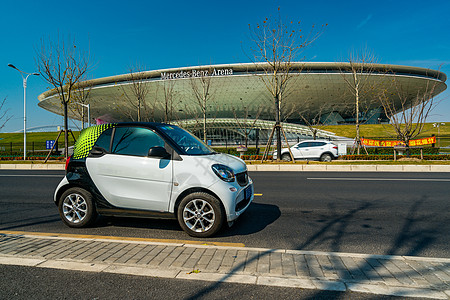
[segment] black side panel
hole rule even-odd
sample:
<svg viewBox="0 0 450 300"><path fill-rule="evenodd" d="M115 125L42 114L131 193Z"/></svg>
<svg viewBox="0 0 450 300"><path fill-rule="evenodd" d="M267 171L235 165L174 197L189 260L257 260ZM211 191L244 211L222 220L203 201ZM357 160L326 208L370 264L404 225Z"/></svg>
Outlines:
<svg viewBox="0 0 450 300"><path fill-rule="evenodd" d="M92 179L89 175L87 171L86 165L86 161L83 157L83 159L71 160L68 166L67 173L66 177L70 184L81 187L89 191L93 196L95 200L96 206L98 208L117 208L109 203L103 196L97 188L94 183Z"/></svg>

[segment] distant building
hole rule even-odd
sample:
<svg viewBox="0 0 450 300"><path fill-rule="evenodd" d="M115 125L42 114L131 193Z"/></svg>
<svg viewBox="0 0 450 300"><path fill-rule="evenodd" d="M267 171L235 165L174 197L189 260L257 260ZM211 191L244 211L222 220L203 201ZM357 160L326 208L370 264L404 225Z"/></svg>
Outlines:
<svg viewBox="0 0 450 300"><path fill-rule="evenodd" d="M260 77L264 76L265 63L227 64L156 70L138 73L148 87L148 93L145 99L147 110L146 120L161 122L170 114L170 120L201 136L201 112L193 93L192 82L206 76L210 82L211 101L207 103L208 129L208 136L214 140L238 141L246 135L251 139L267 137L273 123L273 101L269 92ZM317 115L324 124L346 124L355 122L354 110L355 104L354 96L350 93L343 76L351 77L350 73L344 75L340 70L349 65L345 63L303 62L293 64L292 76L282 102L286 131L291 139L310 135L301 116L302 112L310 118ZM136 114L125 95L131 95L132 79L129 73L89 81L91 88L89 96L91 118L101 121L132 121L130 114ZM447 88L445 74L435 70L406 66L374 64L371 72L360 76L368 76L369 85L386 88L395 97L393 82L412 98L432 85L435 86L432 95L436 96ZM367 101L367 107L359 117L365 122L372 123L388 122L383 110L378 101ZM49 90L39 96L39 106L54 113L62 115L62 111L56 90ZM172 101L168 109L166 105L167 93L169 86L174 86L171 93ZM80 119L79 113L71 110L70 118ZM332 137L331 133L320 131L319 137ZM365 91L363 98L376 97L369 91ZM243 133L251 129L250 135Z"/></svg>

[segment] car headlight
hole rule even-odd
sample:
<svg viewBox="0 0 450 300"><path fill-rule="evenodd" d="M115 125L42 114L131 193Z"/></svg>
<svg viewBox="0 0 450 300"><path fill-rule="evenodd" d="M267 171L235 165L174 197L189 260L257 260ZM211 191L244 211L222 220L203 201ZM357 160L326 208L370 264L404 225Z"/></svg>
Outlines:
<svg viewBox="0 0 450 300"><path fill-rule="evenodd" d="M227 166L220 164L214 164L213 166L212 164L212 169L217 176L221 179L226 182L232 182L235 180L235 176L233 170Z"/></svg>

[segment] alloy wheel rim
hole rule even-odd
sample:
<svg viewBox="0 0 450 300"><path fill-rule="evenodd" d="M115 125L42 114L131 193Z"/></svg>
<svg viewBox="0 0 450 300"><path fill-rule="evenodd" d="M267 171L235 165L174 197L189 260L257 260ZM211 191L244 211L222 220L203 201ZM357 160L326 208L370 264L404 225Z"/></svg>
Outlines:
<svg viewBox="0 0 450 300"><path fill-rule="evenodd" d="M207 201L200 199L194 199L189 202L183 209L183 219L186 226L191 230L195 232L205 232L209 230L214 225L215 219L215 213L213 208Z"/></svg>
<svg viewBox="0 0 450 300"><path fill-rule="evenodd" d="M64 199L62 204L64 217L70 222L76 224L81 222L85 219L87 212L87 204L85 199L79 194L70 194Z"/></svg>

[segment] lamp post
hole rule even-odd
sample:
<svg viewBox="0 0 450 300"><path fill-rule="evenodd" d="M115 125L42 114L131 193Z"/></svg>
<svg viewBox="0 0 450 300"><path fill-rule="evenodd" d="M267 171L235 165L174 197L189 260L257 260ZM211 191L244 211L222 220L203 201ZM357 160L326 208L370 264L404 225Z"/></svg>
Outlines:
<svg viewBox="0 0 450 300"><path fill-rule="evenodd" d="M438 149L440 146L440 137L439 139L440 131L440 126L443 125L447 125L444 123L433 123L433 127L437 128L438 130L438 136L437 134L438 142Z"/></svg>
<svg viewBox="0 0 450 300"><path fill-rule="evenodd" d="M88 111L88 127L90 127L90 104L86 104L78 102L72 102L74 103L82 106L83 107L82 110L82 129L84 129L84 107L86 107Z"/></svg>
<svg viewBox="0 0 450 300"><path fill-rule="evenodd" d="M27 80L30 75L34 75L38 76L41 74L37 73L27 73L19 69L13 65L12 64L8 64L8 66L19 71L23 80L24 94L24 139L24 160L26 160L26 94Z"/></svg>

